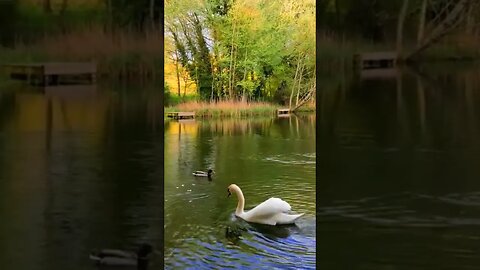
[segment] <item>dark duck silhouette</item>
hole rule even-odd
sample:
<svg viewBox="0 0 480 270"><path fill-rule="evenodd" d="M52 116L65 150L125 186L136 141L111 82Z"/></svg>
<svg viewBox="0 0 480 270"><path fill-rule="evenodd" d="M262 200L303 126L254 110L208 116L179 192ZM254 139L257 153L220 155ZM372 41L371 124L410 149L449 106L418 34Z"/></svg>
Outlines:
<svg viewBox="0 0 480 270"><path fill-rule="evenodd" d="M214 171L211 169L210 168L207 172L201 171L196 171L192 173L194 176L199 177L206 177L211 178L212 174L214 174Z"/></svg>
<svg viewBox="0 0 480 270"><path fill-rule="evenodd" d="M100 266L110 266L114 267L127 266L134 268L132 269L146 270L148 266L149 255L153 250L152 246L148 244L141 244L136 252L130 252L121 250L109 249L105 249L98 251L94 251L89 255L90 259Z"/></svg>

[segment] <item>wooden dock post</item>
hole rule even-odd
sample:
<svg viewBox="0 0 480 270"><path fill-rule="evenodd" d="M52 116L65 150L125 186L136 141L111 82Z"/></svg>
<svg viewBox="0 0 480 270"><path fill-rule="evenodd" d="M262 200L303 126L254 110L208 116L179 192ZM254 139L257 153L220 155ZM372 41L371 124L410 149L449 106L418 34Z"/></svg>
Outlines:
<svg viewBox="0 0 480 270"><path fill-rule="evenodd" d="M373 53L363 53L354 55L354 62L355 66L361 70L368 69L376 69L389 68L393 67L397 65L397 57L396 52L375 52Z"/></svg>
<svg viewBox="0 0 480 270"><path fill-rule="evenodd" d="M76 63L68 62L66 63L37 63L15 64L11 64L3 65L10 77L16 79L25 80L31 84L35 81L45 86L54 85L59 85L61 77L88 77L88 83L94 84L96 81L96 73L97 71L96 64L91 62L83 63ZM81 79L77 79L77 81Z"/></svg>
<svg viewBox="0 0 480 270"><path fill-rule="evenodd" d="M195 112L171 112L167 113L167 115L168 118L179 119L194 119L195 117Z"/></svg>
<svg viewBox="0 0 480 270"><path fill-rule="evenodd" d="M357 73L361 79L388 79L396 77L397 69L397 56L396 52L376 52L372 53L366 53L358 54L354 55L354 64Z"/></svg>
<svg viewBox="0 0 480 270"><path fill-rule="evenodd" d="M289 117L290 115L290 109L288 108L281 108L283 109L278 109L277 112L277 116L280 117Z"/></svg>

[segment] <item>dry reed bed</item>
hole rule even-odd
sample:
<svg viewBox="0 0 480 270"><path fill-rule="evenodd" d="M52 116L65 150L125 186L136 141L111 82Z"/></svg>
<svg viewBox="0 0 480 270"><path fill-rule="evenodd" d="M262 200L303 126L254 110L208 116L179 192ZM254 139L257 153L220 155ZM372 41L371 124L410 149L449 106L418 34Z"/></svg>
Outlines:
<svg viewBox="0 0 480 270"><path fill-rule="evenodd" d="M34 44L27 44L17 43L14 50L4 50L5 58L14 61L91 61L97 62L98 71L100 75L112 77L147 78L153 77L161 72L161 65L163 62L163 40L162 33L157 31L151 31L144 33L138 33L132 30L117 30L112 32L106 31L101 26L92 26L85 29L52 36L46 36L39 40Z"/></svg>
<svg viewBox="0 0 480 270"><path fill-rule="evenodd" d="M265 102L252 102L230 101L207 102L195 101L189 101L191 102L182 103L175 106L165 108L165 112L182 111L192 111L196 113L196 116L203 117L236 117L260 115L275 115L276 111L279 107L273 104Z"/></svg>

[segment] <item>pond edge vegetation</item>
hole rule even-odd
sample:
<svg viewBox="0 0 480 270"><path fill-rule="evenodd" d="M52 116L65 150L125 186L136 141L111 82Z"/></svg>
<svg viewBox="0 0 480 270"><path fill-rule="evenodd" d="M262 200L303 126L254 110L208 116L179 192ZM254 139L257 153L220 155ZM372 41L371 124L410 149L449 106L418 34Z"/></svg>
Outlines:
<svg viewBox="0 0 480 270"><path fill-rule="evenodd" d="M195 117L210 118L230 118L228 117L237 118L263 116L271 116L273 117L277 115L277 109L283 108L281 105L265 102L220 101L216 102L196 101L190 101L173 106L165 107L165 118L168 113L173 112L185 111L186 112L195 112ZM315 104L310 103L303 106L295 112L302 113L311 113L315 112Z"/></svg>

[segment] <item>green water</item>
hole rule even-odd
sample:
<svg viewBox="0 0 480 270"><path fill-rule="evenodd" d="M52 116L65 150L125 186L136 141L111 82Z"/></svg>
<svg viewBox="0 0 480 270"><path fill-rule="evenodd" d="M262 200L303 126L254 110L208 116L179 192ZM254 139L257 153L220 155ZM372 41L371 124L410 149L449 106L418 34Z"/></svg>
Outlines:
<svg viewBox="0 0 480 270"><path fill-rule="evenodd" d="M315 269L315 115L281 119L243 119L205 120L185 123L169 122L165 123L165 269L219 269L223 267L262 269L280 268ZM237 201L235 195L227 199L227 188L232 182L241 187L246 199L246 210L273 196L281 198L289 202L293 210L306 214L293 226L274 227L251 225L233 216ZM216 172L211 180L192 176L192 171L211 168ZM226 234L227 227L241 233L236 238Z"/></svg>
<svg viewBox="0 0 480 270"><path fill-rule="evenodd" d="M405 69L401 77L341 81L326 88L318 95L320 107L318 112L317 189L319 200L317 206L318 258L322 269L476 269L480 264L479 250L480 212L480 86L478 65L466 67L425 66L418 71Z"/></svg>
<svg viewBox="0 0 480 270"><path fill-rule="evenodd" d="M213 267L314 269L316 257L322 269L475 269L479 266L480 164L480 68L474 65L467 67L431 67L404 71L401 77L361 80L349 76L339 80L325 78L318 96L318 114L280 119L274 118L208 120L181 122L167 121L162 132L161 93L153 88L134 86L130 88L100 85L95 89L44 92L37 89L0 89L0 264L2 269L96 269L87 258L91 249L104 247L132 249L144 241L156 246L150 269L161 269L164 255L166 269L209 269ZM290 203L294 211L306 213L294 226L280 227L254 226L234 217L236 197L227 198L226 187L233 182L239 185L246 196L246 208L252 207L272 196L280 197ZM209 168L216 170L212 180L192 177L191 172Z"/></svg>
<svg viewBox="0 0 480 270"><path fill-rule="evenodd" d="M163 201L163 142L160 92L152 88L136 86L126 88L119 86L100 85L96 87L40 89L36 88L0 89L0 269L96 269L87 256L92 249L105 248L135 249L139 243L148 242L156 248L151 264L153 269L161 267L163 219L162 215Z"/></svg>

